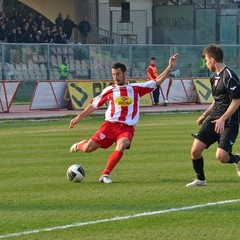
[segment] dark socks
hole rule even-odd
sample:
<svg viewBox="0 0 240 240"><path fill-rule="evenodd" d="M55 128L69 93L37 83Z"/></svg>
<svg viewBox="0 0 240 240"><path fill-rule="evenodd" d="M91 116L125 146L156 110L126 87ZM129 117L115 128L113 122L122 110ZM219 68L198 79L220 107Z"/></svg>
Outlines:
<svg viewBox="0 0 240 240"><path fill-rule="evenodd" d="M199 159L193 160L192 158L193 167L196 173L197 179L202 180L202 181L205 180L204 169L204 162L202 157Z"/></svg>

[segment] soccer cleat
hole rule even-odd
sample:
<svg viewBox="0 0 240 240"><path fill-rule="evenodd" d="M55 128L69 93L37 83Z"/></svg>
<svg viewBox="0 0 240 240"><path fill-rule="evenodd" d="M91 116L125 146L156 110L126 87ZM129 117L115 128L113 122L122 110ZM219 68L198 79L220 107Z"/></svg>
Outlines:
<svg viewBox="0 0 240 240"><path fill-rule="evenodd" d="M78 151L78 145L87 140L83 140L80 142L76 143L72 145L70 149L70 153L73 153Z"/></svg>
<svg viewBox="0 0 240 240"><path fill-rule="evenodd" d="M206 180L201 180L197 179L192 182L187 184L186 187L195 187L202 186L206 186L207 184Z"/></svg>
<svg viewBox="0 0 240 240"><path fill-rule="evenodd" d="M112 183L112 181L109 176L110 175L105 174L103 175L99 178L99 182L107 184Z"/></svg>

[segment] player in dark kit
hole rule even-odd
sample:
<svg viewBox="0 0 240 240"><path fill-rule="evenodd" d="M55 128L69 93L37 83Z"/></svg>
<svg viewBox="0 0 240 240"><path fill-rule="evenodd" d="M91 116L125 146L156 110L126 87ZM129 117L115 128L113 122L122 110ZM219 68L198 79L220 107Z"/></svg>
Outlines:
<svg viewBox="0 0 240 240"><path fill-rule="evenodd" d="M223 51L218 45L209 45L204 49L203 54L205 58L208 69L214 73L210 80L214 100L207 110L197 119L197 124L199 125L203 123L202 127L197 134L193 135L195 139L192 145L191 155L193 166L197 179L186 185L187 187L206 186L206 181L204 173L204 162L202 152L215 142L218 142L218 146L216 152L216 157L220 162L225 163L235 164L237 169L238 175L240 178L240 154L232 155L232 149L233 145L238 135L239 125L240 88L240 82L236 73L224 64L223 59Z"/></svg>

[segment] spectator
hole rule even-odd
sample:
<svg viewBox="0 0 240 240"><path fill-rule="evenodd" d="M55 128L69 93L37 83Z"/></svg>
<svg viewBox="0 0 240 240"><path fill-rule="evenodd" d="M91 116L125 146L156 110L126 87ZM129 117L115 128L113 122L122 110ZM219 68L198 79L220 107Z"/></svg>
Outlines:
<svg viewBox="0 0 240 240"><path fill-rule="evenodd" d="M18 26L16 36L17 40L16 38L17 42L18 43L23 43L24 41L24 40L20 26L19 28Z"/></svg>
<svg viewBox="0 0 240 240"><path fill-rule="evenodd" d="M201 56L200 67L200 77L207 77L208 75L208 69L207 69L205 57L203 55Z"/></svg>
<svg viewBox="0 0 240 240"><path fill-rule="evenodd" d="M64 19L64 27L66 35L66 37L69 41L70 39L72 34L73 28L77 27L77 26L71 19L70 15L68 14L66 17L65 21Z"/></svg>
<svg viewBox="0 0 240 240"><path fill-rule="evenodd" d="M39 27L38 26L38 30L42 31L41 32L41 37L43 38L45 36L46 32L46 28L45 21L42 21Z"/></svg>
<svg viewBox="0 0 240 240"><path fill-rule="evenodd" d="M21 28L22 31L24 27L26 23L27 23L26 18L23 17L21 21L21 23L19 27Z"/></svg>
<svg viewBox="0 0 240 240"><path fill-rule="evenodd" d="M79 22L78 26L78 30L79 30L81 35L82 43L85 44L87 43L87 38L88 34L91 30L91 27L88 21L87 22L87 17L83 17L85 18L80 22Z"/></svg>
<svg viewBox="0 0 240 240"><path fill-rule="evenodd" d="M35 34L35 36L34 36L34 43L42 43L40 34L39 33ZM39 32L39 31L38 31Z"/></svg>
<svg viewBox="0 0 240 240"><path fill-rule="evenodd" d="M17 27L21 27L22 22L22 18L23 18L21 13L19 13L16 9L13 14L14 14L13 18L15 21L15 23Z"/></svg>
<svg viewBox="0 0 240 240"><path fill-rule="evenodd" d="M1 13L0 11L0 23L3 23L5 25L7 23L7 19L2 11Z"/></svg>
<svg viewBox="0 0 240 240"><path fill-rule="evenodd" d="M155 57L151 57L150 62L150 64L148 68L147 69L148 80L150 81L151 80L156 80L156 79L158 76L159 75L155 64ZM149 94L151 94L152 104L154 106L160 105L159 104L160 88L160 86L158 86Z"/></svg>
<svg viewBox="0 0 240 240"><path fill-rule="evenodd" d="M44 37L43 38L43 42L46 43L53 43L54 41L54 36L51 32L50 28L48 28Z"/></svg>
<svg viewBox="0 0 240 240"><path fill-rule="evenodd" d="M39 35L41 43L42 41L43 43L43 38L45 34L44 31L38 30L37 33L37 35Z"/></svg>
<svg viewBox="0 0 240 240"><path fill-rule="evenodd" d="M33 17L29 17L27 21L29 24L31 28L34 23Z"/></svg>
<svg viewBox="0 0 240 240"><path fill-rule="evenodd" d="M36 35L38 30L36 25L34 24L36 23L31 23L30 26L30 32L34 35L32 36Z"/></svg>
<svg viewBox="0 0 240 240"><path fill-rule="evenodd" d="M68 78L69 72L69 68L66 62L66 58L64 55L62 58L62 62L60 66L59 67L60 80L66 80Z"/></svg>
<svg viewBox="0 0 240 240"><path fill-rule="evenodd" d="M11 20L6 23L6 28L9 33L13 31L12 30L17 28L17 26L15 22L15 20L13 17Z"/></svg>
<svg viewBox="0 0 240 240"><path fill-rule="evenodd" d="M17 43L17 32L16 28L13 28L10 34L8 35L7 40L9 43Z"/></svg>
<svg viewBox="0 0 240 240"><path fill-rule="evenodd" d="M43 19L41 14L38 14L37 18L35 20L36 25L37 23L38 29L42 23Z"/></svg>
<svg viewBox="0 0 240 240"><path fill-rule="evenodd" d="M26 41L25 39L26 43L35 43L35 41L34 37L32 33L29 33L29 34L26 39Z"/></svg>
<svg viewBox="0 0 240 240"><path fill-rule="evenodd" d="M26 20L33 19L33 12L31 10L27 15L26 17L28 19Z"/></svg>
<svg viewBox="0 0 240 240"><path fill-rule="evenodd" d="M30 31L29 30L29 25L30 24L26 23L23 28L22 31L23 40L26 44L28 41L27 40L29 36Z"/></svg>
<svg viewBox="0 0 240 240"><path fill-rule="evenodd" d="M5 27L5 24L0 23L0 42L6 42L7 40L8 33Z"/></svg>
<svg viewBox="0 0 240 240"><path fill-rule="evenodd" d="M57 34L56 34L54 39L54 43L63 44L69 43L68 42L67 37L65 33L63 31L61 27L59 27Z"/></svg>
<svg viewBox="0 0 240 240"><path fill-rule="evenodd" d="M62 14L63 13L59 13L58 17L55 19L55 24L57 28L58 30L60 26L64 31L64 20Z"/></svg>

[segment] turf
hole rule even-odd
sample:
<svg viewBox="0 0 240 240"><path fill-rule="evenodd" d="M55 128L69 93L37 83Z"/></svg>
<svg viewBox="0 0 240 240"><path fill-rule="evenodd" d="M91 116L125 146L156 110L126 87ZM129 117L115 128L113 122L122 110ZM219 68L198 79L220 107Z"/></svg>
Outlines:
<svg viewBox="0 0 240 240"><path fill-rule="evenodd" d="M0 159L0 217L0 239L104 239L108 240L133 239L191 239L231 240L238 238L239 233L238 227L240 220L240 201L236 202L206 206L204 204L235 199L240 200L239 182L234 165L220 164L215 159L216 144L204 152L205 164L205 171L208 183L208 187L192 188L185 188L186 183L194 179L194 175L190 158L190 150L193 139L190 135L199 129L195 122L199 113L173 113L171 114L142 114L139 123L136 128L135 136L130 150L126 151L122 159L111 175L113 183L108 185L99 183L98 179L105 165L108 156L114 148L114 146L107 150L100 149L90 154L78 153L70 154L69 149L72 144L80 140L89 138L101 124L104 116L89 116L71 130L67 129L70 118L41 121L0 121L1 152ZM66 170L73 163L80 163L86 171L86 176L82 183L71 183L66 176ZM234 146L234 152L240 151L239 138ZM197 206L202 204L205 206L193 209L180 209L184 207Z"/></svg>

